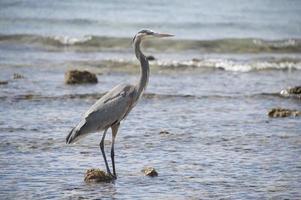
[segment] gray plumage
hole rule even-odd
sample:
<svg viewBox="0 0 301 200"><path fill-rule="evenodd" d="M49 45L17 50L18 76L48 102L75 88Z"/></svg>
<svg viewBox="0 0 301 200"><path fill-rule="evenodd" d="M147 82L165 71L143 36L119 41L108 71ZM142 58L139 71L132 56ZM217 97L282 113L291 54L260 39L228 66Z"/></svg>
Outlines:
<svg viewBox="0 0 301 200"><path fill-rule="evenodd" d="M114 157L114 146L115 138L117 134L120 123L129 113L136 104L146 87L149 79L149 64L147 59L141 51L140 48L141 41L145 38L150 36L157 37L169 37L173 35L168 34L156 33L152 31L148 30L143 30L138 32L133 39L135 54L141 65L140 76L138 83L134 85L126 84L122 84L118 85L108 92L102 97L87 111L82 119L71 131L66 138L66 144L74 143L84 136L90 133L104 130L104 134L100 143L100 148L102 152L106 167L108 173L116 178L115 166ZM113 171L113 175L111 174L106 158L104 150L104 139L108 128L112 128L112 140L111 155Z"/></svg>
<svg viewBox="0 0 301 200"><path fill-rule="evenodd" d="M120 122L130 111L134 102L133 97L137 96L137 91L133 85L120 84L115 87L101 98L93 105L91 107L85 114L83 118L80 122L70 133L66 139L67 144L73 143L77 141L84 136L90 133L107 129L107 128L111 127L112 124Z"/></svg>

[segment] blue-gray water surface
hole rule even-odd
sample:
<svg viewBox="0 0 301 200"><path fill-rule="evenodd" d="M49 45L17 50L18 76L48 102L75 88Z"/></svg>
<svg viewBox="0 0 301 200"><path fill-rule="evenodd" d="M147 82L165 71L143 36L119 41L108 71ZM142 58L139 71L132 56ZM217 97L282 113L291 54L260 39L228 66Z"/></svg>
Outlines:
<svg viewBox="0 0 301 200"><path fill-rule="evenodd" d="M281 88L299 83L301 71L266 71L249 73L205 70L196 73L195 70L175 71L168 73L153 73L145 96L123 123L117 137L116 156L118 179L113 183L87 184L83 181L85 169L98 167L104 170L104 165L98 145L102 134L96 132L74 145L65 145L65 138L72 126L76 124L82 115L96 99L92 94L101 94L119 82L135 81L136 75L126 73L110 73L98 76L100 82L95 85L71 86L64 85L63 73L66 69L61 67L41 68L19 67L15 68L2 68L2 77L18 73L24 75L24 79L10 80L8 84L1 86L0 128L1 132L1 171L0 192L3 199L13 199L24 198L28 199L73 198L93 199L97 198L134 199L198 199L202 198L259 199L268 198L285 199L300 199L301 164L300 159L301 151L300 118L269 119L267 115L269 109L279 106L300 109L300 99L287 99L270 93L277 93ZM158 171L160 176L153 178L145 177L140 170L145 166L154 166ZM109 154L110 136L106 140L107 150ZM163 130L170 134L159 134Z"/></svg>
<svg viewBox="0 0 301 200"><path fill-rule="evenodd" d="M169 0L159 1L78 1L37 1L1 0L0 6L0 199L301 199L301 117L269 118L267 114L270 109L280 107L301 110L301 98L289 98L279 95L282 89L301 85L301 11L300 0L286 0L222 1L173 1ZM105 169L99 146L102 133L94 133L73 145L65 145L65 137L89 107L107 91L119 83L134 82L138 79L139 67L131 46L131 39L141 27L175 34L176 38L152 43L146 42L143 51L148 55L154 55L155 61L150 61L151 71L150 81L144 96L121 125L115 146L115 156L118 178L115 182L109 183L88 184L84 182L85 170L92 168ZM85 85L65 85L64 73L71 69L88 70L97 74L99 84ZM141 171L144 166L152 166L159 172L159 177L146 177ZM107 156L110 152L110 133L105 141Z"/></svg>
<svg viewBox="0 0 301 200"><path fill-rule="evenodd" d="M300 38L301 32L301 2L298 0L255 0L251 1L243 0L235 0L231 1L225 0L216 1L204 0L197 1L191 0L184 1L178 0L155 0L151 1L143 0L126 1L114 0L108 0L98 1L94 0L84 1L77 0L69 1L47 0L42 2L13 0L2 0L0 3L0 34L27 34L72 36L95 35L127 37L128 34L133 35L138 29L151 27L152 29L172 32L180 38L209 39L224 38L262 38L269 39Z"/></svg>

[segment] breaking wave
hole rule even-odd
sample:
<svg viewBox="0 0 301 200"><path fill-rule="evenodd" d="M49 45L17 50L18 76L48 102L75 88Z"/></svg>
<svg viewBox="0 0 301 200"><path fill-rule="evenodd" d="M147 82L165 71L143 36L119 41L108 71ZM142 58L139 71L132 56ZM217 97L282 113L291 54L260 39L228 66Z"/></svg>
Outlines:
<svg viewBox="0 0 301 200"><path fill-rule="evenodd" d="M193 59L188 61L178 61L180 62L174 61L169 62L167 61L157 61L158 64L163 67L180 68L186 67L187 68L205 68L223 70L227 71L248 72L252 71L271 70L301 70L301 61L297 60L288 59L284 59L272 61L268 60L262 61L255 61L257 60L249 61L245 61L245 62L233 60L223 59Z"/></svg>
<svg viewBox="0 0 301 200"><path fill-rule="evenodd" d="M249 72L253 71L274 70L301 70L301 59L283 58L277 59L253 60L243 61L239 60L227 59L215 59L207 58L205 59L195 59L183 61L175 60L160 60L150 61L151 65L152 71L159 70L188 70L192 69L209 70L221 70L237 72ZM138 67L138 64L136 60L132 61L119 59L121 60L104 60L96 65L106 68L110 68L112 70L121 68L131 70Z"/></svg>

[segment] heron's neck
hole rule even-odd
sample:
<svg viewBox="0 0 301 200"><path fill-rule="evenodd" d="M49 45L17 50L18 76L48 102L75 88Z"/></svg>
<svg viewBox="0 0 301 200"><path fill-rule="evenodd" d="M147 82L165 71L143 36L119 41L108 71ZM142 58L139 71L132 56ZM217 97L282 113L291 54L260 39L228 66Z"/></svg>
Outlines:
<svg viewBox="0 0 301 200"><path fill-rule="evenodd" d="M140 70L140 77L139 81L137 85L138 96L140 96L146 87L148 83L149 77L149 64L147 59L145 55L141 52L140 47L141 41L140 39L136 39L134 43L135 54L137 58L140 62L141 69Z"/></svg>

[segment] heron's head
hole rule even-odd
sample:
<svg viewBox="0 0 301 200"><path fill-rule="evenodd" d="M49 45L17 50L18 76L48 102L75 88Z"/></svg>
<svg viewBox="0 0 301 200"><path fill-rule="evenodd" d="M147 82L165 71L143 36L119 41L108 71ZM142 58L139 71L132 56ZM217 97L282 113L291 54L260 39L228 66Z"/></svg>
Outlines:
<svg viewBox="0 0 301 200"><path fill-rule="evenodd" d="M166 37L170 37L175 36L170 34L164 33L159 33L149 30L142 30L138 32L133 39L133 43L136 40L142 40L146 38L150 38L155 37L159 38Z"/></svg>

